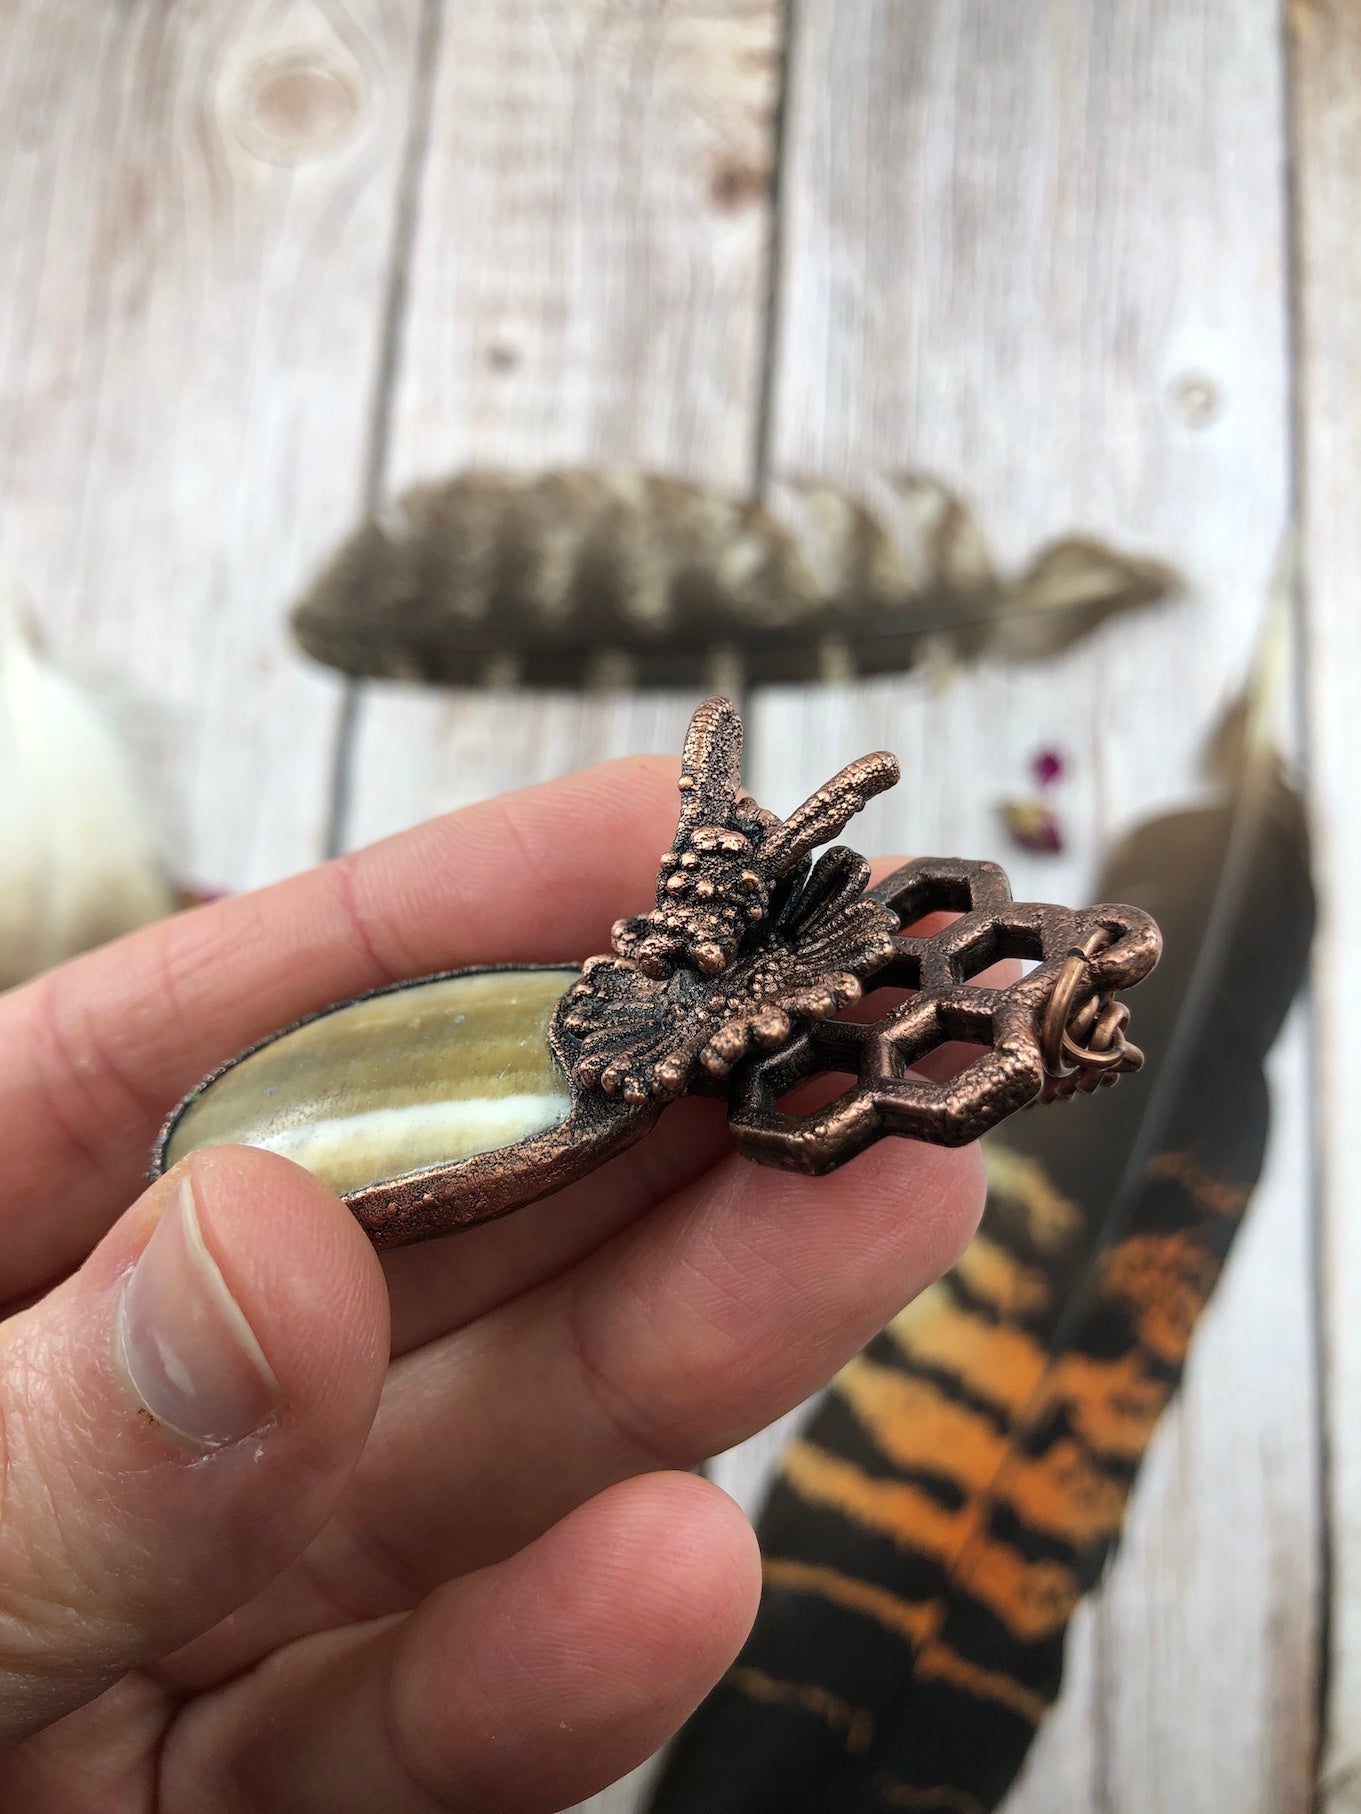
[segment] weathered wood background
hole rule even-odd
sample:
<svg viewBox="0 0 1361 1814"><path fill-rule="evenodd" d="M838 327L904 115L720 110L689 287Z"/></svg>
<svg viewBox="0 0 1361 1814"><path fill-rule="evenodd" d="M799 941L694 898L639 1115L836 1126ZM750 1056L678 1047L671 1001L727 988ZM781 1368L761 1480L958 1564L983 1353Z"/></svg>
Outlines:
<svg viewBox="0 0 1361 1814"><path fill-rule="evenodd" d="M1064 1695L1009 1814L1339 1814L1361 1807L1361 1179L1348 1031L1361 995L1361 698L1361 0L362 0L0 0L0 559L34 597L57 652L156 703L191 875L233 887L255 884L432 813L611 753L675 746L691 699L431 696L392 685L348 688L294 656L282 630L289 596L367 502L463 463L637 462L740 491L819 474L870 490L906 466L933 469L973 500L1006 561L1076 526L1170 558L1190 579L1188 600L1147 620L1139 666L1113 672L1104 638L1036 671L987 668L940 693L922 679L758 692L747 702L754 790L784 807L850 755L882 743L904 756L907 784L871 809L866 849L1005 855L1022 893L1076 899L1110 833L1192 789L1202 732L1243 675L1277 547L1292 519L1303 528L1298 703L1327 906L1316 996L1275 1055L1277 1122L1268 1179L1194 1355L1187 1392L1158 1439L1109 1585L1076 1622ZM1041 741L1071 752L1065 858L1028 861L1002 849L993 810ZM776 1440L772 1434L717 1462L719 1477L750 1504ZM591 1805L620 1814L638 1799L626 1783Z"/></svg>

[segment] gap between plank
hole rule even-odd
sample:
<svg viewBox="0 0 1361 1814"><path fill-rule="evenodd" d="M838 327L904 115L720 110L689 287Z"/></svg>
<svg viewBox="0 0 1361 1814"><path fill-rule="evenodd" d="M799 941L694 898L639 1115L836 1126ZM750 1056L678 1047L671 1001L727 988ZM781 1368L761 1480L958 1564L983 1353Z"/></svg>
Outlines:
<svg viewBox="0 0 1361 1814"><path fill-rule="evenodd" d="M400 356L408 301L410 259L415 238L422 174L428 149L433 109L433 93L443 21L443 0L422 0L415 50L416 66L411 89L409 122L402 159L387 282L382 307L380 348L375 382L362 501L365 516L373 516L381 505L388 464L394 384ZM359 681L345 680L338 717L324 836L324 853L329 859L343 852L350 807L353 753L361 693Z"/></svg>
<svg viewBox="0 0 1361 1814"><path fill-rule="evenodd" d="M799 0L783 0L781 11L780 57L772 125L771 172L763 332L752 461L753 495L763 502L768 485L776 370L780 337L786 193L787 133Z"/></svg>
<svg viewBox="0 0 1361 1814"><path fill-rule="evenodd" d="M1284 188L1287 361L1286 423L1289 525L1296 542L1291 606L1292 702L1300 744L1300 764L1306 796L1312 798L1315 769L1308 679L1313 649L1308 550L1303 541L1308 478L1306 422L1309 394L1303 288L1307 251L1304 243L1303 174L1300 158L1299 55L1287 3L1279 14L1284 133L1282 183ZM1327 1305L1324 1284L1324 1184L1320 1156L1324 1149L1321 1030L1311 977L1305 996L1308 1031L1305 1087L1308 1103L1308 1219L1311 1358L1317 1416L1315 1455L1317 1506L1315 1535L1318 1575L1315 1646L1315 1716L1309 1790L1310 1813L1324 1806L1323 1773L1329 1736L1328 1711L1332 1680L1333 1604L1336 1582L1330 1406L1333 1399L1325 1335Z"/></svg>

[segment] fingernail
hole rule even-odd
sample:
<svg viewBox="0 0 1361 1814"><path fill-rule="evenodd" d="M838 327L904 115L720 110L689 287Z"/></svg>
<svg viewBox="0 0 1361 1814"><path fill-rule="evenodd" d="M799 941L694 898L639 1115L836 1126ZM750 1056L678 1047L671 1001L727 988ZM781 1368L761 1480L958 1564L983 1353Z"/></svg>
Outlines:
<svg viewBox="0 0 1361 1814"><path fill-rule="evenodd" d="M279 1384L255 1336L204 1241L191 1182L185 1177L127 1281L117 1316L117 1348L123 1371L141 1405L162 1425L198 1447L211 1448L237 1441L267 1422L282 1400Z"/></svg>

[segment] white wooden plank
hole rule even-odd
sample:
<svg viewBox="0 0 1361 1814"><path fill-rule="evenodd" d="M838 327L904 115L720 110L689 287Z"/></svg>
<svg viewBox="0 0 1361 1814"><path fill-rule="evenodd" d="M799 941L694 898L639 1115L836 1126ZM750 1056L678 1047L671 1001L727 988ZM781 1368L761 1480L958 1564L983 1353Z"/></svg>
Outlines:
<svg viewBox="0 0 1361 1814"><path fill-rule="evenodd" d="M1098 1608L1099 1651L1106 1684L1100 1806L1156 1814L1219 1810L1303 1810L1311 1807L1317 1687L1318 1508L1315 1493L1314 1331L1301 1303L1311 1261L1312 1230L1307 1219L1310 1123L1306 1093L1297 1087L1310 1065L1307 1015L1299 1010L1278 1043L1269 1067L1273 1098L1272 1140L1266 1170L1221 1288L1194 1343L1178 1414L1157 1432L1132 1509L1112 1586Z"/></svg>
<svg viewBox="0 0 1361 1814"><path fill-rule="evenodd" d="M1105 1688L1101 1672L1104 1656L1095 1634L1100 1602L1090 1598L1079 1606L1070 1624L1061 1696L1040 1728L1013 1789L1002 1804L1005 1814L1067 1814L1103 1806L1099 1748L1093 1741Z"/></svg>
<svg viewBox="0 0 1361 1814"><path fill-rule="evenodd" d="M760 374L779 20L772 0L721 0L661 7L584 0L469 0L446 12L391 429L390 487L474 465L520 469L557 465L632 464L682 475L740 494L750 489ZM614 754L677 748L694 697L441 694L390 684L363 689L346 837L356 843L422 816Z"/></svg>
<svg viewBox="0 0 1361 1814"><path fill-rule="evenodd" d="M906 784L866 814L865 847L999 855L1030 898L1079 898L1110 833L1192 790L1203 731L1242 678L1290 500L1282 78L1276 9L1268 0L1159 1L1134 10L976 1L807 0L796 35L771 468L777 484L814 474L869 488L909 466L931 469L973 499L1004 561L1021 561L1044 539L1079 527L1173 560L1189 577L1188 601L1143 620L1135 660L1112 632L1034 671L987 668L936 694L925 679L757 695L754 716L756 794L785 807L851 755L884 744L905 756ZM1196 1353L1191 1393L1163 1436L1102 1609L1074 1629L1068 1702L1007 1806L1012 1814L1047 1809L1252 1814L1299 1806L1311 1754L1316 1592L1314 1403L1309 1358L1308 1157L1301 1129L1304 1070L1278 1066L1281 1125L1272 1179ZM1024 791L1029 756L1051 743L1070 754L1064 860L1026 859L1008 848L994 817L998 795ZM729 1460L723 1479L751 1496L742 1463Z"/></svg>
<svg viewBox="0 0 1361 1814"><path fill-rule="evenodd" d="M1361 1296L1361 1130L1353 1059L1355 1007L1361 1000L1361 829L1355 805L1361 788L1361 723L1357 711L1361 634L1356 592L1361 571L1361 29L1361 9L1339 2L1290 6L1298 260L1299 424L1307 600L1307 689L1316 858L1323 909L1318 947L1319 1093L1316 1115L1323 1207L1321 1256L1332 1599L1329 1624L1328 1698L1320 1807L1332 1814L1361 1810L1361 1333L1356 1312Z"/></svg>
<svg viewBox="0 0 1361 1814"><path fill-rule="evenodd" d="M419 0L197 0L192 5L127 7L112 0L26 0L8 8L0 60L0 237L7 264L0 319L0 562L30 591L57 652L107 670L164 717L163 763L175 783L185 873L230 886L254 884L315 859L323 847L340 688L288 649L281 612L299 580L359 507L411 85Z"/></svg>

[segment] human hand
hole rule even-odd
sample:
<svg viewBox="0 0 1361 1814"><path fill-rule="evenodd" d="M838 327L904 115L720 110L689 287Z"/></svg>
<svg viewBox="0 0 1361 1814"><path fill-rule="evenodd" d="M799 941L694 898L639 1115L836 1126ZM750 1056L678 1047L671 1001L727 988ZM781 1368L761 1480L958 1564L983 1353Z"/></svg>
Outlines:
<svg viewBox="0 0 1361 1814"><path fill-rule="evenodd" d="M691 1711L741 1646L756 1606L759 1564L749 1526L723 1493L681 1470L743 1438L813 1391L961 1250L982 1206L978 1154L892 1141L821 1181L760 1169L733 1155L717 1103L680 1102L641 1144L551 1200L441 1243L377 1257L337 1198L288 1160L243 1147L199 1152L137 1197L156 1129L170 1105L216 1063L301 1014L392 980L480 962L562 960L606 948L611 920L645 899L674 820L674 766L638 759L468 809L271 889L195 911L80 959L0 999L0 1324L0 1807L41 1814L410 1811L560 1809L641 1762Z"/></svg>

